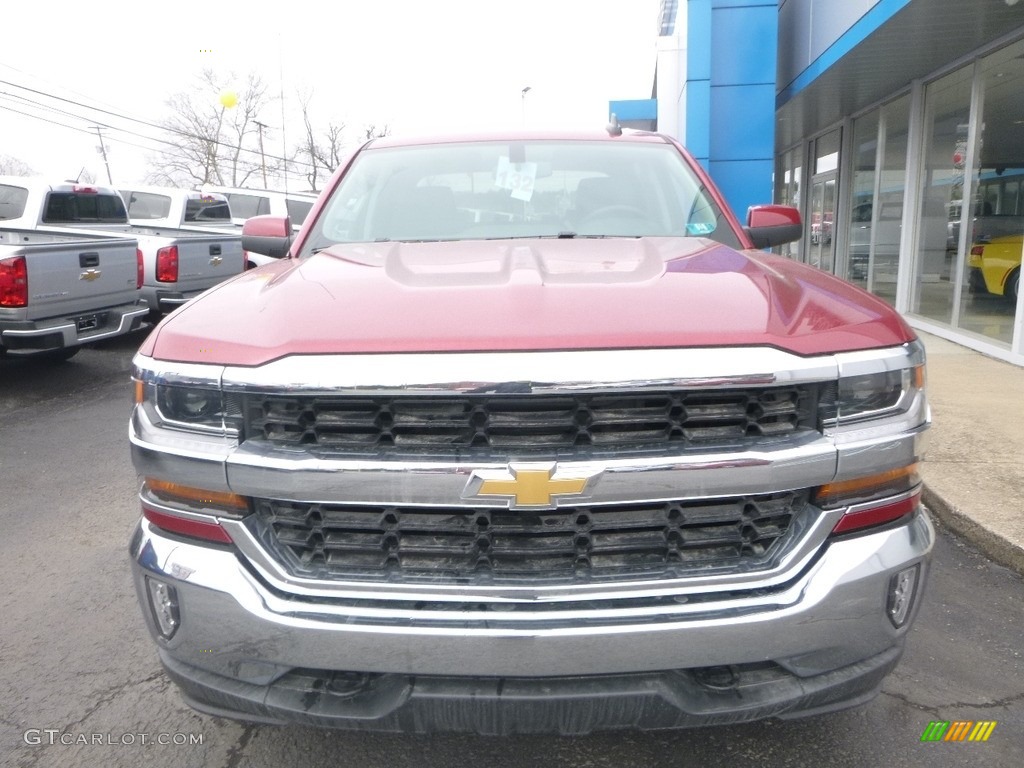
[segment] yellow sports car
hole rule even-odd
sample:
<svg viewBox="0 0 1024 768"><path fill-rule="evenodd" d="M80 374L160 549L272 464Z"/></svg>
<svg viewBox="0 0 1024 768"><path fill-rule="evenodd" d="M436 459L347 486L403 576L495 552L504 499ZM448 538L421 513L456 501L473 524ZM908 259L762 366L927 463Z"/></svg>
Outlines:
<svg viewBox="0 0 1024 768"><path fill-rule="evenodd" d="M1024 250L1024 235L1018 234L1010 236L996 237L986 241L975 243L971 249L968 263L970 287L973 291L1004 296L1016 304L1019 292L1022 257Z"/></svg>

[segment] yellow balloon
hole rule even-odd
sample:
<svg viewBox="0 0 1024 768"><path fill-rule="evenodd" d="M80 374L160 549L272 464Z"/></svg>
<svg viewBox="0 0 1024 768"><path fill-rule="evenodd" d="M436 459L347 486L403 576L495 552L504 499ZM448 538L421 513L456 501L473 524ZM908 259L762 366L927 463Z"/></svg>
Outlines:
<svg viewBox="0 0 1024 768"><path fill-rule="evenodd" d="M220 93L220 102L222 106L229 109L238 105L238 95L233 91L227 90Z"/></svg>

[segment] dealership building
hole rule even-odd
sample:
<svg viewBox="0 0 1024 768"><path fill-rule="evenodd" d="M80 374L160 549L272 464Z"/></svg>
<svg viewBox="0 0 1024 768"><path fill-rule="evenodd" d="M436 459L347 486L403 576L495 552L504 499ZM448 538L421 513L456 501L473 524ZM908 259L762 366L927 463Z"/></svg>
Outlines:
<svg viewBox="0 0 1024 768"><path fill-rule="evenodd" d="M1021 255L1024 250L1024 0L663 0L659 22L658 61L653 100L611 102L623 125L650 126L680 138L709 171L741 216L749 204L772 201L798 206L806 228L802 240L782 250L786 255L846 278L890 302L916 328L1024 366L1024 302L1019 297Z"/></svg>

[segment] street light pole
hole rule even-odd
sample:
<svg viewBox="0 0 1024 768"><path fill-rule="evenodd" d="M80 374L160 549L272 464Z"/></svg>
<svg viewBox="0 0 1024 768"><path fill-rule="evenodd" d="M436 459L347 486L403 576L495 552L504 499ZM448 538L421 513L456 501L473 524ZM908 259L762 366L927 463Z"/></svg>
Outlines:
<svg viewBox="0 0 1024 768"><path fill-rule="evenodd" d="M529 86L527 86L522 89L521 93L522 103L522 120L524 129L526 125L526 118L525 99L527 92L533 89Z"/></svg>

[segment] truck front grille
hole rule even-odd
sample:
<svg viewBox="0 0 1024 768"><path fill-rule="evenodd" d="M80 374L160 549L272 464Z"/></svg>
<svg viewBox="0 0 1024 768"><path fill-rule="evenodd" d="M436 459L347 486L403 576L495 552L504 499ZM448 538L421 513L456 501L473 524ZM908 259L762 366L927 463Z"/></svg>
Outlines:
<svg viewBox="0 0 1024 768"><path fill-rule="evenodd" d="M803 429L817 429L818 390L815 384L741 389L609 394L511 394L419 396L309 396L278 394L245 396L245 437L287 445L316 446L333 453L368 455L402 452L448 456L466 453L533 455L585 450L598 453L643 450L684 450L687 446L789 435Z"/></svg>
<svg viewBox="0 0 1024 768"><path fill-rule="evenodd" d="M311 578L409 582L434 581L513 583L521 579L531 584L599 581L604 579L659 578L768 567L807 504L805 492L787 492L725 499L584 506L535 511L462 507L433 508L288 502L257 499L252 524L272 555L292 574Z"/></svg>

